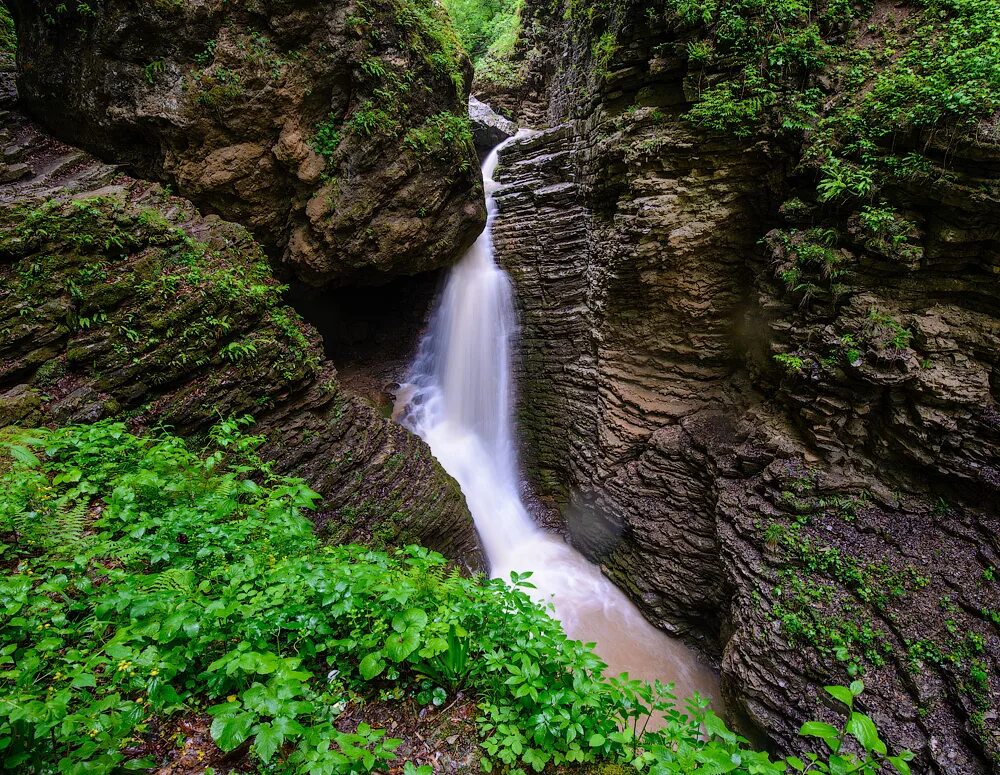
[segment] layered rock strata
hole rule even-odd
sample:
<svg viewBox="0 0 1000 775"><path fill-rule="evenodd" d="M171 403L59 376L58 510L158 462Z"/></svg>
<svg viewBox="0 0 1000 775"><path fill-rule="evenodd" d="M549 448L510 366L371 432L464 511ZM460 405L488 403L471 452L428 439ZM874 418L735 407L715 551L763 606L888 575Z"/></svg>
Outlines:
<svg viewBox="0 0 1000 775"><path fill-rule="evenodd" d="M424 443L339 385L333 364L324 360L317 333L284 304L261 248L243 227L198 212L191 202L169 194L162 187L122 175L115 168L45 135L15 111L5 110L2 140L7 152L0 171L10 181L0 189L0 426L84 422L120 416L136 427L166 426L196 437L221 418L251 414L258 420L253 429L267 438L263 451L281 472L302 477L323 496L315 517L322 532L332 540L364 540L376 545L424 544L477 569L482 565L475 530L458 486L439 466Z"/></svg>
<svg viewBox="0 0 1000 775"><path fill-rule="evenodd" d="M560 506L572 539L630 593L651 620L717 654L730 710L770 736L783 751L804 749L796 729L810 717L837 720L820 687L864 677L864 703L893 747L917 751L916 772L986 773L998 758L998 590L997 388L1000 305L993 278L999 259L998 141L986 134L950 150L947 166L888 193L892 204L915 224L905 257L864 235L855 222L842 224L843 289L807 298L781 280L795 248L784 235L807 228L816 213L785 207L800 184L783 147L706 135L682 118L690 106L686 64L668 29L630 6L612 5L618 35L613 56L599 64L595 51L603 30L537 3L526 4L520 79L511 90L485 90L484 96L545 131L509 147L501 156L495 242L499 260L515 280L522 318L518 408L528 472L540 493Z"/></svg>

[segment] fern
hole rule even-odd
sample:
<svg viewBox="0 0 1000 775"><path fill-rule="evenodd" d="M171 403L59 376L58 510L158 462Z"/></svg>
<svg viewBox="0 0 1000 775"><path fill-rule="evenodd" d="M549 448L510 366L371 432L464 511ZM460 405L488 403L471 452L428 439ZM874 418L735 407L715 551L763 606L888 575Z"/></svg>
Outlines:
<svg viewBox="0 0 1000 775"><path fill-rule="evenodd" d="M79 552L85 542L88 520L88 501L81 501L39 510L24 509L9 515L9 528L13 535L13 543L21 553L32 553L42 551L70 556Z"/></svg>
<svg viewBox="0 0 1000 775"><path fill-rule="evenodd" d="M172 567L158 573L147 575L143 580L143 586L151 592L167 592L189 594L194 590L197 580L195 573L187 568Z"/></svg>

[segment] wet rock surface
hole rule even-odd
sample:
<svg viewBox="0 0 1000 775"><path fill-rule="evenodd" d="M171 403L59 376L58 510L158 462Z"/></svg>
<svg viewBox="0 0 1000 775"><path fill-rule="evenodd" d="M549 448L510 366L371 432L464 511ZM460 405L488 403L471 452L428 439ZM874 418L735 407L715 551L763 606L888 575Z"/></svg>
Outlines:
<svg viewBox="0 0 1000 775"><path fill-rule="evenodd" d="M468 106L470 120L472 124L473 135L476 146L480 153L485 153L513 135L517 132L517 126L512 122L497 113L488 105L470 95Z"/></svg>
<svg viewBox="0 0 1000 775"><path fill-rule="evenodd" d="M605 77L593 78L592 51L569 20L529 2L521 48L529 74L510 92L482 96L544 131L508 147L500 157L498 211L494 232L497 258L515 280L522 319L518 409L526 468L542 497L560 506L572 540L629 593L652 621L717 656L729 707L787 751L803 749L796 729L809 718L834 718L821 699L823 684L866 681L865 705L891 744L918 752L916 772L989 773L1000 751L996 706L1000 646L995 613L1000 608L997 475L1000 447L996 421L1000 299L992 282L1000 256L997 142L985 136L957 151L944 174L892 192L893 204L917 223L914 252L894 257L845 223L844 260L851 267L839 297L806 299L779 281L788 255L772 230L803 224L779 206L796 192L781 149L701 134L684 121L686 70L664 43L670 34L643 22L627 23ZM808 365L791 373L775 364L779 353L794 353ZM831 365L846 343L860 343L845 367Z"/></svg>
<svg viewBox="0 0 1000 775"><path fill-rule="evenodd" d="M284 473L302 477L323 496L314 518L329 540L362 540L378 546L423 543L475 569L482 565L474 526L457 485L437 464L425 443L340 386L333 365L324 359L317 333L285 305L262 250L245 229L214 216L202 216L189 201L170 195L161 186L140 181L44 134L16 111L3 112L2 145L22 149L14 163L27 165L28 175L0 189L0 426L87 422L120 416L136 427L166 426L196 438L221 417L255 415L254 431L267 437L264 453Z"/></svg>
<svg viewBox="0 0 1000 775"><path fill-rule="evenodd" d="M396 8L390 3L268 1L258 4L112 1L98 4L92 14L48 1L10 3L20 38L18 84L23 107L62 139L125 165L141 177L166 180L202 208L246 226L269 251L280 256L297 277L315 286L373 283L450 264L477 235L485 218L478 167L465 116L471 67L441 17L444 12L429 0L414 0Z"/></svg>

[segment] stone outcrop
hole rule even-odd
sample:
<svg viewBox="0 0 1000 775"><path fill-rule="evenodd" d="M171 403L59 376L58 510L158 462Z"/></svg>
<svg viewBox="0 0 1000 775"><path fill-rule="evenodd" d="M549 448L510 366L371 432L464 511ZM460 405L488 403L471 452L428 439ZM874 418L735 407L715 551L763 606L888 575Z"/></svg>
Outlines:
<svg viewBox="0 0 1000 775"><path fill-rule="evenodd" d="M167 181L205 210L244 225L300 279L317 286L372 283L448 265L475 238L485 219L481 183L465 111L471 67L434 0L407 0L397 3L270 0L260 3L108 0L94 5L13 0L10 4L19 34L18 85L23 107L59 138L85 148L144 177Z"/></svg>
<svg viewBox="0 0 1000 775"><path fill-rule="evenodd" d="M481 153L486 152L512 136L517 132L517 125L495 112L487 105L475 97L470 95L468 107L475 145Z"/></svg>
<svg viewBox="0 0 1000 775"><path fill-rule="evenodd" d="M583 22L562 9L528 1L519 48L523 72L511 90L491 85L480 96L543 132L509 146L501 155L494 239L499 260L515 280L522 319L518 409L526 468L542 498L559 506L572 539L633 597L651 621L717 655L729 709L788 752L804 749L796 731L804 720L836 716L822 701L822 685L864 677L864 703L892 747L914 749L919 772L986 773L1000 754L996 699L998 680L998 485L997 389L1000 301L993 279L999 259L998 141L986 135L948 153L950 175L930 174L888 194L914 224L906 254L897 255L850 223L841 224L845 290L808 297L781 281L795 246L781 235L806 227L812 214L787 207L799 184L783 148L703 134L682 117L690 106L686 64L668 29L630 6L612 5L617 36L615 54L598 65L594 44L610 21Z"/></svg>
<svg viewBox="0 0 1000 775"><path fill-rule="evenodd" d="M315 517L321 532L333 540L364 540L376 545L425 544L475 569L482 565L474 527L458 486L438 465L426 444L341 387L332 363L324 360L317 333L285 305L262 250L245 228L198 212L190 201L170 195L164 188L120 174L115 168L45 135L15 111L4 111L0 142L6 150L0 174L18 178L0 188L0 425L86 422L120 416L136 427L168 426L185 435L199 435L220 418L251 414L258 420L253 430L267 437L263 452L284 473L302 477L323 496Z"/></svg>

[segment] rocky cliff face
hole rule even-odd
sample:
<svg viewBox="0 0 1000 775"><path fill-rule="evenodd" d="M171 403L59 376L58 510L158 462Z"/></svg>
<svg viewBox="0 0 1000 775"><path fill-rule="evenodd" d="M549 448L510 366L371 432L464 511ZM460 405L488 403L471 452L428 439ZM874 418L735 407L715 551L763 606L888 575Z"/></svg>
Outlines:
<svg viewBox="0 0 1000 775"><path fill-rule="evenodd" d="M163 1L82 3L10 2L20 39L18 84L23 106L61 139L86 148L145 177L168 181L200 207L246 226L301 279L316 286L371 283L447 265L474 239L484 221L483 194L465 110L471 67L433 0L307 3L295 0L253 3Z"/></svg>
<svg viewBox="0 0 1000 775"><path fill-rule="evenodd" d="M787 283L790 269L801 265L803 235L819 220L815 206L795 204L802 179L785 147L698 132L684 117L691 99L689 65L670 28L640 7L616 4L593 24L529 1L521 40L522 78L511 91L484 90L484 96L547 129L502 154L495 239L499 259L515 279L523 319L519 416L526 439L526 464L541 493L560 506L574 542L596 559L660 627L686 636L718 656L728 704L788 750L802 721L824 713L820 685L864 677L868 708L893 745L918 751L920 772L986 773L1000 751L995 700L998 674L997 500L999 299L992 279L999 260L998 141L983 135L944 154L931 149L932 169L885 194L911 225L901 240L875 237L855 219L835 214L838 283ZM613 50L600 45L611 26L618 30Z"/></svg>
<svg viewBox="0 0 1000 775"><path fill-rule="evenodd" d="M281 472L301 476L324 497L316 517L322 531L333 540L363 540L380 546L416 542L435 548L475 569L481 562L474 527L457 484L441 469L424 443L339 386L334 366L323 358L317 333L285 305L261 248L244 228L212 216L202 216L190 201L173 196L161 187L122 175L112 167L43 134L17 112L5 110L0 142L7 149L0 173L8 182L0 189L0 425L87 422L111 416L126 417L134 426L166 425L181 433L199 435L220 418L253 413L258 421L253 430L268 437L264 452Z"/></svg>

